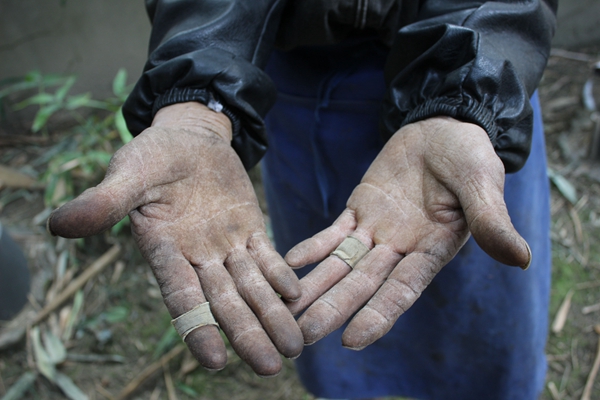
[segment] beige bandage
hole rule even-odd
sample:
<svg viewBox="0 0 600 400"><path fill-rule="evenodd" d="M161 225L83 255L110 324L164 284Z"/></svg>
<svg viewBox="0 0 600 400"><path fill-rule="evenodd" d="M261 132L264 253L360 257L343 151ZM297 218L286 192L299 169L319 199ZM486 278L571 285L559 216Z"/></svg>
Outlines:
<svg viewBox="0 0 600 400"><path fill-rule="evenodd" d="M211 312L209 302L205 302L195 307L191 310L172 320L171 323L184 341L187 335L197 328L207 325L213 325L218 326Z"/></svg>
<svg viewBox="0 0 600 400"><path fill-rule="evenodd" d="M342 260L352 268L370 251L368 247L359 240L351 236L347 236L344 240L331 254L336 256Z"/></svg>

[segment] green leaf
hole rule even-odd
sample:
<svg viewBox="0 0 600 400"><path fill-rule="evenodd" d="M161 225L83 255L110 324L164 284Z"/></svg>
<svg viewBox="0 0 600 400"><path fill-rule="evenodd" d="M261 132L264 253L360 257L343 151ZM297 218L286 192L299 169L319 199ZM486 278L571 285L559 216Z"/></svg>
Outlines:
<svg viewBox="0 0 600 400"><path fill-rule="evenodd" d="M105 151L101 151L91 150L82 158L82 164L90 164L99 165L103 167L107 167L113 155Z"/></svg>
<svg viewBox="0 0 600 400"><path fill-rule="evenodd" d="M130 221L128 216L127 216L114 225L111 229L111 235L117 236L124 228L130 225Z"/></svg>
<svg viewBox="0 0 600 400"><path fill-rule="evenodd" d="M194 398L198 398L200 396L198 392L191 387L182 383L176 383L175 386L181 391L187 395Z"/></svg>
<svg viewBox="0 0 600 400"><path fill-rule="evenodd" d="M40 338L40 332L38 326L31 328L31 340L37 368L41 374L51 381L55 383L56 372L55 365L51 362L48 354L42 345Z"/></svg>
<svg viewBox="0 0 600 400"><path fill-rule="evenodd" d="M75 294L72 308L68 317L63 334L63 340L67 341L71 338L73 330L79 314L83 306L83 302L84 298L83 292L80 290Z"/></svg>
<svg viewBox="0 0 600 400"><path fill-rule="evenodd" d="M157 344L154 352L152 356L153 360L157 359L165 353L177 343L181 340L180 337L172 325L170 324L165 332Z"/></svg>
<svg viewBox="0 0 600 400"><path fill-rule="evenodd" d="M66 350L63 344L58 337L55 336L52 332L48 331L44 336L44 346L49 358L50 362L55 365L61 364L66 358Z"/></svg>
<svg viewBox="0 0 600 400"><path fill-rule="evenodd" d="M18 400L22 398L33 384L37 377L37 373L33 372L25 372L18 380L15 384L12 385L1 399L2 400Z"/></svg>
<svg viewBox="0 0 600 400"><path fill-rule="evenodd" d="M87 400L89 399L87 395L77 387L74 383L67 375L57 372L56 374L56 378L55 382L67 397L72 400Z"/></svg>
<svg viewBox="0 0 600 400"><path fill-rule="evenodd" d="M548 176L552 182L563 196L574 206L577 202L577 193L575 187L563 176L548 168Z"/></svg>
<svg viewBox="0 0 600 400"><path fill-rule="evenodd" d="M20 110L28 106L33 105L38 105L49 104L54 102L54 96L48 93L40 93L33 96L15 105L14 108L16 110Z"/></svg>
<svg viewBox="0 0 600 400"><path fill-rule="evenodd" d="M127 73L125 69L121 68L117 73L113 81L112 88L114 94L118 97L125 96L127 91L126 87Z"/></svg>
<svg viewBox="0 0 600 400"><path fill-rule="evenodd" d="M73 85L77 79L73 76L69 76L71 77L68 77L64 85L62 86L56 91L55 96L58 101L62 102L66 96L66 95Z"/></svg>
<svg viewBox="0 0 600 400"><path fill-rule="evenodd" d="M73 96L69 96L64 107L69 110L74 110L78 108L87 106L90 102L91 98L91 94L89 93L85 93Z"/></svg>
<svg viewBox="0 0 600 400"><path fill-rule="evenodd" d="M122 141L124 145L128 143L133 139L133 136L128 129L122 112L122 107L115 114L115 125Z"/></svg>
<svg viewBox="0 0 600 400"><path fill-rule="evenodd" d="M126 307L122 306L115 306L108 310L104 313L105 320L109 323L114 323L119 322L125 319L126 319L129 314L129 310Z"/></svg>
<svg viewBox="0 0 600 400"><path fill-rule="evenodd" d="M31 128L33 132L38 132L47 122L50 117L60 108L60 104L52 104L47 106L41 107L39 111L37 112L35 117Z"/></svg>

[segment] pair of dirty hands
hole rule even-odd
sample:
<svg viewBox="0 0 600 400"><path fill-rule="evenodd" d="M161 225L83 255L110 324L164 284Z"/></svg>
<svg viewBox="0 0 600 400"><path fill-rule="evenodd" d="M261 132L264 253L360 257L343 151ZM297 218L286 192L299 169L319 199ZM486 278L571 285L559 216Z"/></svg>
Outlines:
<svg viewBox="0 0 600 400"><path fill-rule="evenodd" d="M164 108L157 113L153 125L114 155L103 182L57 210L48 219L50 232L67 237L91 236L105 230L129 214L136 242L157 278L166 305L173 319L207 300L215 317L237 354L260 376L273 376L281 370L281 354L291 359L299 356L305 344L315 343L354 316L342 335L342 346L359 350L381 338L414 302L444 265L454 257L471 233L481 247L495 259L508 265L526 266L531 260L527 245L511 224L503 198L504 169L485 132L477 126L447 118L434 118L404 126L387 143L348 200L347 207L332 226L295 246L283 259L270 243L253 187L239 159L231 147L231 126L228 118L197 103L183 103ZM225 345L216 326L204 326L187 335L186 344L204 368L223 369L227 360ZM350 234L372 249L352 270L340 259L329 254ZM319 265L300 282L289 267L295 268L320 261ZM292 316L309 307L297 321Z"/></svg>

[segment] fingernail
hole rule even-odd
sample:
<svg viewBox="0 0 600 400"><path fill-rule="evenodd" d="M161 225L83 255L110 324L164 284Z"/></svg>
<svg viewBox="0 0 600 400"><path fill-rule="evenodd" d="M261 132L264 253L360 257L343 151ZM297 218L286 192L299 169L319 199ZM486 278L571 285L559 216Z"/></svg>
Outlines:
<svg viewBox="0 0 600 400"><path fill-rule="evenodd" d="M50 222L53 215L53 212L48 218L46 222L46 228L47 232L51 234L53 236L58 236L54 233L53 233L50 227Z"/></svg>
<svg viewBox="0 0 600 400"><path fill-rule="evenodd" d="M521 266L519 267L523 270L527 270L530 266L532 261L532 253L530 247L526 241L525 243L528 253L528 261L525 266Z"/></svg>
<svg viewBox="0 0 600 400"><path fill-rule="evenodd" d="M367 346L356 347L352 347L344 345L342 345L344 348L355 351L360 351L367 347Z"/></svg>
<svg viewBox="0 0 600 400"><path fill-rule="evenodd" d="M273 375L265 375L255 374L258 376L262 378L273 378L279 375L281 373L279 372Z"/></svg>
<svg viewBox="0 0 600 400"><path fill-rule="evenodd" d="M221 368L211 368L205 367L203 366L204 369L211 372L217 372L222 370L226 367L225 366Z"/></svg>

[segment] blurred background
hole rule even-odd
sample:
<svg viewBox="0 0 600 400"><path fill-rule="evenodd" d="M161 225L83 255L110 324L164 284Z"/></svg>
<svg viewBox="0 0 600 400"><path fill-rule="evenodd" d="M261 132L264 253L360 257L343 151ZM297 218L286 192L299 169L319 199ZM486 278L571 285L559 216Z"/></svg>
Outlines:
<svg viewBox="0 0 600 400"><path fill-rule="evenodd" d="M125 220L105 234L84 240L65 240L48 236L44 224L50 211L101 180L112 154L131 138L120 115L120 107L144 65L150 28L142 0L0 0L0 243L4 243L0 249L0 294L15 299L9 308L0 310L0 399L187 399L313 399L298 383L292 362L286 361L283 373L275 379L258 379L232 352L227 369L217 373L199 369L172 329L153 276L135 249ZM600 378L596 378L600 357L600 129L600 0L560 0L558 24L551 57L540 87L547 137L552 196L553 284L551 307L551 332L547 348L549 371L543 399L600 399ZM262 196L259 170L250 171L268 222L268 212ZM7 286L10 279L20 284Z"/></svg>

